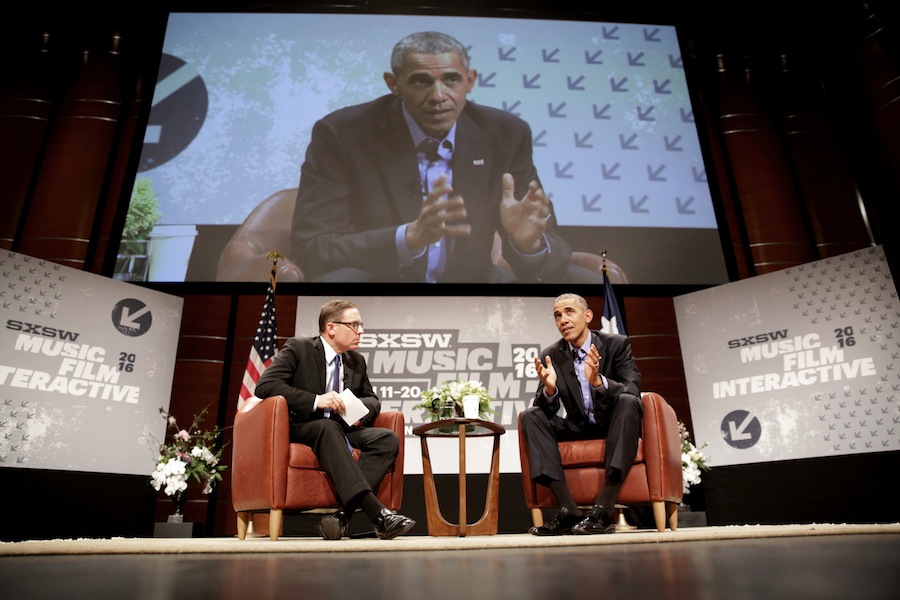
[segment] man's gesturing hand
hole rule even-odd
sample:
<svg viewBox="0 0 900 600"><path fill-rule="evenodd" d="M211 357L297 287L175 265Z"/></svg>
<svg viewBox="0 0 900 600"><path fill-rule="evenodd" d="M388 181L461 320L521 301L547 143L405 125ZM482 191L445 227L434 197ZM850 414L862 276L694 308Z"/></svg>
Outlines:
<svg viewBox="0 0 900 600"><path fill-rule="evenodd" d="M465 222L467 215L463 198L452 194L453 190L447 183L447 175L440 175L422 204L419 215L415 221L409 224L406 231L406 239L408 247L414 253L446 236L451 237L463 237L471 235L471 225Z"/></svg>
<svg viewBox="0 0 900 600"><path fill-rule="evenodd" d="M515 198L515 184L513 176L506 172L502 179L502 197L500 207L501 221L503 228L511 238L516 249L525 253L536 253L543 249L543 237L551 211L550 202L537 182L533 181L529 183L528 191L520 201Z"/></svg>
<svg viewBox="0 0 900 600"><path fill-rule="evenodd" d="M535 357L534 360L536 371L538 376L544 385L546 394L551 397L555 392L556 388L557 374L549 356L546 356L546 365L540 362L540 357Z"/></svg>

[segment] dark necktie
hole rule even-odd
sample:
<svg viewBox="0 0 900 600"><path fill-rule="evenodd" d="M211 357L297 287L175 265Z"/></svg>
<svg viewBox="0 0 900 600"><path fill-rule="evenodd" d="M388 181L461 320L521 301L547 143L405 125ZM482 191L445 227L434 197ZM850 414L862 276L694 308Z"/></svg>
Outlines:
<svg viewBox="0 0 900 600"><path fill-rule="evenodd" d="M341 359L340 355L336 355L333 361L334 366L332 378L331 389L337 393L341 393L341 382L340 373ZM324 411L326 419L331 417L331 409L325 409ZM348 449L352 454L352 446L347 439L347 445Z"/></svg>
<svg viewBox="0 0 900 600"><path fill-rule="evenodd" d="M332 380L332 390L339 393L341 392L340 372L341 360L340 355L336 355L333 361L334 365L333 375Z"/></svg>
<svg viewBox="0 0 900 600"><path fill-rule="evenodd" d="M446 267L449 240L442 236L437 242L430 244L427 251L426 283L434 283L439 281ZM430 176L434 176L438 173L432 173L431 168L437 163L445 160L438 152L439 147L443 147L448 150L452 150L452 144L447 140L439 141L429 137L423 140L417 147L417 152L424 154L429 164L424 171L422 185L423 193L427 194L430 190L431 186ZM443 167L450 163L446 163L437 166L439 173L447 170Z"/></svg>
<svg viewBox="0 0 900 600"><path fill-rule="evenodd" d="M340 393L341 389L340 384L340 366L341 362L340 355L336 355L333 361L333 372L331 385L331 389L337 393ZM327 408L323 410L325 418L330 418L332 412L330 408Z"/></svg>
<svg viewBox="0 0 900 600"><path fill-rule="evenodd" d="M442 158L437 151L441 143L434 139L429 137L424 139L417 147L417 151L424 154L426 158L429 162L436 162Z"/></svg>

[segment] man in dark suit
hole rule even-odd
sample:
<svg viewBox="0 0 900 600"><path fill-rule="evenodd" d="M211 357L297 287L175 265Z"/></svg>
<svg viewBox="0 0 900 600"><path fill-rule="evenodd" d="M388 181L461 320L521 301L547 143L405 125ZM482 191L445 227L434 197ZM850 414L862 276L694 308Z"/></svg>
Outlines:
<svg viewBox="0 0 900 600"><path fill-rule="evenodd" d="M364 359L356 350L363 328L358 308L346 300L333 300L323 305L319 317L319 337L289 339L255 385L258 397L285 396L289 408L291 441L309 445L334 483L342 506L335 514L325 516L317 527L324 539L340 539L347 531L350 519L358 508L371 519L376 535L385 540L408 532L416 521L387 509L374 494L398 454L400 441L391 429L371 427L380 410L380 403L370 384ZM341 416L345 414L345 404L338 392L349 388L370 411L356 423L346 423ZM357 464L347 445L360 449L361 456Z"/></svg>
<svg viewBox="0 0 900 600"><path fill-rule="evenodd" d="M476 71L470 69L468 52L460 42L442 33L424 32L408 36L396 44L384 79L391 93L372 101L333 112L315 123L302 169L293 223L292 256L308 280L331 281L423 282L590 281L595 274L569 265L572 249L558 233L551 203L542 189L532 159L532 140L529 126L513 114L465 101L477 80ZM504 258L515 275L495 267L491 254L498 233Z"/></svg>
<svg viewBox="0 0 900 600"><path fill-rule="evenodd" d="M533 406L523 413L521 426L529 449L529 462L534 482L550 487L561 508L544 526L530 528L534 535L599 534L614 532L614 505L637 452L641 429L643 408L640 396L641 375L633 356L629 339L625 336L589 330L593 314L584 298L575 294L563 294L554 301L553 315L562 339L542 351L542 357L535 357L535 367L540 380ZM575 503L565 480L558 445L559 441L606 438L605 461L605 480L588 515L584 517Z"/></svg>

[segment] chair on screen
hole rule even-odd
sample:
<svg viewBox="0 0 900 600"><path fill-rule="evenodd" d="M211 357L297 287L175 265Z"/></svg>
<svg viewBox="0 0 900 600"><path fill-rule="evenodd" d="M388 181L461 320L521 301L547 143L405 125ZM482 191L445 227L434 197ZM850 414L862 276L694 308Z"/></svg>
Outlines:
<svg viewBox="0 0 900 600"><path fill-rule="evenodd" d="M221 254L215 281L267 281L272 262L266 255L271 249L278 249L287 255L291 247L291 227L297 188L280 190L264 199L248 216L231 237ZM278 262L277 278L279 282L292 282L305 281L302 269L288 258ZM600 274L605 260L596 254L584 252L572 252L572 264ZM609 280L613 283L628 283L628 277L615 262L605 259ZM495 264L506 269L510 269L501 256L500 237L496 234L491 258Z"/></svg>
<svg viewBox="0 0 900 600"><path fill-rule="evenodd" d="M643 406L642 434L634 463L622 487L617 502L628 506L648 503L652 505L655 524L659 531L664 531L667 525L672 531L677 529L677 506L682 500L683 493L681 451L681 441L675 412L662 396L653 392L643 392L642 396ZM559 442L565 476L575 502L580 506L592 507L605 478L604 460L605 440L578 440ZM536 527L543 524L542 509L558 507L558 503L548 487L536 484L531 479L527 442L523 435L520 421L519 428L519 446L523 485L526 504L532 511L532 519Z"/></svg>
<svg viewBox="0 0 900 600"><path fill-rule="evenodd" d="M253 513L268 513L269 538L276 541L282 533L284 511L331 513L340 506L331 478L322 470L315 455L308 445L289 442L289 423L287 402L283 396L274 396L264 400L246 412L238 412L234 420L232 463L232 503L237 515L237 530L239 539L245 539ZM404 446L401 442L398 456L377 490L377 496L386 507L395 511L401 507L403 491ZM402 442L404 438L404 415L398 411L380 412L373 426L390 429L396 433ZM355 458L359 459L359 450L354 449Z"/></svg>

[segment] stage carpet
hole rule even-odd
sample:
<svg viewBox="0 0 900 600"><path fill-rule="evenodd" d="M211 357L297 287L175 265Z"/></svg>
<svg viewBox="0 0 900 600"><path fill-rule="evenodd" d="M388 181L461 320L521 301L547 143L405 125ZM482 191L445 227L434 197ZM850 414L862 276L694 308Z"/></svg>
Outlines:
<svg viewBox="0 0 900 600"><path fill-rule="evenodd" d="M134 538L33 540L17 542L0 542L0 556L139 554L231 554L254 553L324 553L422 551L454 551L459 550L607 546L623 544L663 544L677 542L699 542L715 540L847 535L900 534L900 523L882 524L744 525L682 528L676 531L635 530L618 532L612 535L541 537L526 534L506 534L493 536L453 537L406 536L387 541L369 538L328 541L317 538L283 537L274 542L265 537L254 537L241 540L234 538Z"/></svg>

